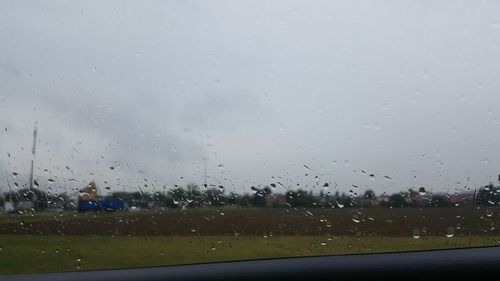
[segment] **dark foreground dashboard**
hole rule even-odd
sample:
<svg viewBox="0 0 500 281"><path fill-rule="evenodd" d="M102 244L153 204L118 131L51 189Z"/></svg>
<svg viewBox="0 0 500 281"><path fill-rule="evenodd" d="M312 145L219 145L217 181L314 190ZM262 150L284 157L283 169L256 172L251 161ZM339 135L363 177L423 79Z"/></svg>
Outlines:
<svg viewBox="0 0 500 281"><path fill-rule="evenodd" d="M169 280L181 281L186 280L257 280L343 280L447 280L472 278L467 280L479 280L487 278L491 280L500 279L500 247L484 247L477 248L393 253L327 256L259 260L186 265L129 269L71 272L59 273L18 275L1 276L0 280L11 280L22 281L26 280L53 281L61 280L98 281L109 281L113 280L128 281Z"/></svg>

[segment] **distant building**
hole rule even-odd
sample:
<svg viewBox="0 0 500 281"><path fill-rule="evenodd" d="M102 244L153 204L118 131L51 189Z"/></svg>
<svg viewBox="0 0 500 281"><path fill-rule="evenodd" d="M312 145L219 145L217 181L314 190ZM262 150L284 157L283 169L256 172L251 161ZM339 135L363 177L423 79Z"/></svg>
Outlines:
<svg viewBox="0 0 500 281"><path fill-rule="evenodd" d="M474 194L472 193L462 193L460 194L452 194L448 196L449 198L450 203L456 205L454 204L465 205L469 205L473 204L474 200Z"/></svg>
<svg viewBox="0 0 500 281"><path fill-rule="evenodd" d="M34 203L31 201L21 201L16 204L15 209L17 211L29 211L34 209Z"/></svg>
<svg viewBox="0 0 500 281"><path fill-rule="evenodd" d="M93 181L86 186L80 190L79 199L80 200L88 201L91 200L95 200L97 197L97 188L95 183Z"/></svg>
<svg viewBox="0 0 500 281"><path fill-rule="evenodd" d="M376 197L375 200L375 204L378 205L384 205L389 204L389 198L391 197L385 194L383 194L381 195Z"/></svg>
<svg viewBox="0 0 500 281"><path fill-rule="evenodd" d="M431 197L428 195L427 195L414 194L410 196L411 200L412 201L408 203L411 203L417 206L424 206L428 205L431 201Z"/></svg>
<svg viewBox="0 0 500 281"><path fill-rule="evenodd" d="M283 207L285 206L287 202L286 200L286 196L282 194L268 194L265 199L266 201L266 206L271 207Z"/></svg>
<svg viewBox="0 0 500 281"><path fill-rule="evenodd" d="M3 208L4 212L9 213L13 212L15 211L14 204L13 202L9 201L5 201L4 204Z"/></svg>

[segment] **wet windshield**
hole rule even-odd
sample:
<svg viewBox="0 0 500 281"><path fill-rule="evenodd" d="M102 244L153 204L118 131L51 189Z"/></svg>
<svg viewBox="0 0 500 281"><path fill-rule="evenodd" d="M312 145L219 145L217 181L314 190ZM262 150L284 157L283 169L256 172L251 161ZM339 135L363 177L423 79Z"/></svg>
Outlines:
<svg viewBox="0 0 500 281"><path fill-rule="evenodd" d="M265 1L8 1L0 12L0 249L0 274L7 274L136 267L261 258L396 251L492 245L499 244L500 162L499 108L500 34L499 2L441 1L437 2Z"/></svg>

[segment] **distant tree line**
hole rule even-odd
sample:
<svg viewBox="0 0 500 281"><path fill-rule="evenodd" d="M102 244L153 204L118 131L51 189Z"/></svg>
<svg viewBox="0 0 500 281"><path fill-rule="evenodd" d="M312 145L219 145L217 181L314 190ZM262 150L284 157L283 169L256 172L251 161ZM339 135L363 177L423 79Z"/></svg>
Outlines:
<svg viewBox="0 0 500 281"><path fill-rule="evenodd" d="M70 197L67 193L53 194L42 190L38 188L24 188L11 192L5 192L0 198L0 206L4 204L7 201L12 202L16 204L22 202L30 202L33 210L37 211L41 211L51 207L63 209L72 209L74 206L71 201Z"/></svg>
<svg viewBox="0 0 500 281"><path fill-rule="evenodd" d="M114 192L110 193L102 198L119 199L125 201L129 207L135 207L144 209L151 208L204 208L228 206L247 207L282 207L305 208L331 208L372 207L376 206L396 208L421 207L441 207L470 205L481 206L500 205L500 187L490 184L479 189L473 194L446 194L438 193L434 194L426 192L423 188L390 194L376 195L374 191L368 189L361 196L353 192L345 193L336 192L332 193L321 191L317 193L300 189L289 190L284 193L275 193L271 187L250 187L251 192L241 194L233 192L227 193L223 186L205 186L201 188L195 184L190 184L185 187L178 187L160 192L146 192L142 191L130 192ZM67 193L51 194L38 188L24 188L11 192L7 192L0 196L0 203L7 201L17 204L21 202L31 202L33 210L40 211L48 208L71 209L76 207Z"/></svg>

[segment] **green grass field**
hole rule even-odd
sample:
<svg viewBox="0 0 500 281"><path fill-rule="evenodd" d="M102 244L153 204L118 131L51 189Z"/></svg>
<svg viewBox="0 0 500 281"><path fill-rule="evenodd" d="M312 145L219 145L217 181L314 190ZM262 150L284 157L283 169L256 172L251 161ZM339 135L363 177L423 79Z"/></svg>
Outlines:
<svg viewBox="0 0 500 281"><path fill-rule="evenodd" d="M251 259L359 253L387 252L500 245L500 231L493 226L500 224L500 209L486 208L475 209L467 208L412 208L324 209L318 208L304 209L284 208L278 209L256 208L211 208L180 210L102 213L80 213L70 212L56 213L0 214L0 274L34 273L99 269L140 267ZM449 228L454 237L446 237ZM421 238L412 238L416 230Z"/></svg>
<svg viewBox="0 0 500 281"><path fill-rule="evenodd" d="M32 273L96 269L138 267L248 259L356 253L384 252L493 245L498 245L500 237L476 236L470 237L425 237L417 239L410 237L364 237L357 239L353 237L293 236L254 237L250 236L155 236L145 237L53 236L17 235L0 235L0 274Z"/></svg>

